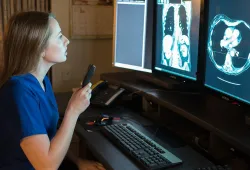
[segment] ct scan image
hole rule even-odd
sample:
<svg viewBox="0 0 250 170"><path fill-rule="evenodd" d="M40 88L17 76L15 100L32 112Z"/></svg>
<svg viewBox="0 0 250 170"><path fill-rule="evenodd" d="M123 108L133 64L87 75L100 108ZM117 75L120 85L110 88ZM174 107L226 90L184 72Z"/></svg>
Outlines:
<svg viewBox="0 0 250 170"><path fill-rule="evenodd" d="M191 63L190 46L190 29L192 20L191 16L192 12L192 1L180 1L180 3L172 3L168 0L165 0L162 15L162 25L163 29L162 46L163 51L162 54L161 64L170 67L190 72L192 67Z"/></svg>
<svg viewBox="0 0 250 170"><path fill-rule="evenodd" d="M224 14L219 14L214 17L209 29L208 46L208 53L210 58L212 62L218 70L228 75L238 76L244 72L249 68L250 64L250 49L246 49L250 47L250 40L249 42L250 34L250 25L243 20L238 20L230 18Z"/></svg>
<svg viewBox="0 0 250 170"><path fill-rule="evenodd" d="M250 19L247 12L250 4L250 1L241 0L233 1L234 0L227 1L209 0L208 21L208 30L206 46L206 56L205 79L205 86L213 89L221 93L232 97L237 100L243 101L245 103L250 104L250 95L249 91L250 83L249 79L250 71Z"/></svg>

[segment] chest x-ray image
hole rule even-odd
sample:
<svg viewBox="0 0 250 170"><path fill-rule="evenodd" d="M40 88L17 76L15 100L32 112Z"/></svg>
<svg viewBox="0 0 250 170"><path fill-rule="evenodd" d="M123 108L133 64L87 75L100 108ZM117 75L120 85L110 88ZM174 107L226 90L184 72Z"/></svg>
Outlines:
<svg viewBox="0 0 250 170"><path fill-rule="evenodd" d="M240 20L232 19L223 14L219 14L214 17L209 30L208 45L208 53L210 58L212 62L218 70L228 75L232 75L236 76L239 75L248 69L250 65L250 40L249 42L250 34L250 25L244 21Z"/></svg>
<svg viewBox="0 0 250 170"><path fill-rule="evenodd" d="M166 0L163 5L162 20L163 33L162 42L162 59L161 64L167 66L178 69L190 72L192 64L191 66L190 43L190 34L192 7L192 1L180 1L180 3L173 3L168 0Z"/></svg>

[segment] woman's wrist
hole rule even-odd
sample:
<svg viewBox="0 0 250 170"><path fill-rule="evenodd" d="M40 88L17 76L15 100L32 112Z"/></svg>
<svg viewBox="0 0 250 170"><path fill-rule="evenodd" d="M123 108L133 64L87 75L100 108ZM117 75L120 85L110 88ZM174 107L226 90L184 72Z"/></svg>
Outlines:
<svg viewBox="0 0 250 170"><path fill-rule="evenodd" d="M69 117L78 119L79 115L80 114L76 113L76 111L72 108L67 108L65 112L65 116L71 116Z"/></svg>

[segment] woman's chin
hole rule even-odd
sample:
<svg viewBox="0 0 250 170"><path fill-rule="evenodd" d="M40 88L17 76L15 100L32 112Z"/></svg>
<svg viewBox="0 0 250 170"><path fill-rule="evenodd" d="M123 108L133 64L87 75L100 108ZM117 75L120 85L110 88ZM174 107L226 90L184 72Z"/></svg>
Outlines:
<svg viewBox="0 0 250 170"><path fill-rule="evenodd" d="M61 59L56 62L57 63L62 63L66 61L67 60L67 56L63 56Z"/></svg>
<svg viewBox="0 0 250 170"><path fill-rule="evenodd" d="M66 55L65 58L61 61L64 62L68 59L67 58Z"/></svg>
<svg viewBox="0 0 250 170"><path fill-rule="evenodd" d="M63 61L66 61L67 59L67 52L62 58Z"/></svg>

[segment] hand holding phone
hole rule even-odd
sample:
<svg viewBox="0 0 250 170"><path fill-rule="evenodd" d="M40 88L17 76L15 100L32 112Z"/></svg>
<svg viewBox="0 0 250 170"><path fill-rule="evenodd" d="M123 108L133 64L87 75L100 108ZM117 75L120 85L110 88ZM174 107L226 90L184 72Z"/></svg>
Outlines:
<svg viewBox="0 0 250 170"><path fill-rule="evenodd" d="M88 67L87 73L85 75L83 79L82 86L83 87L85 87L91 80L91 79L93 76L95 72L96 66L92 64L91 63Z"/></svg>

